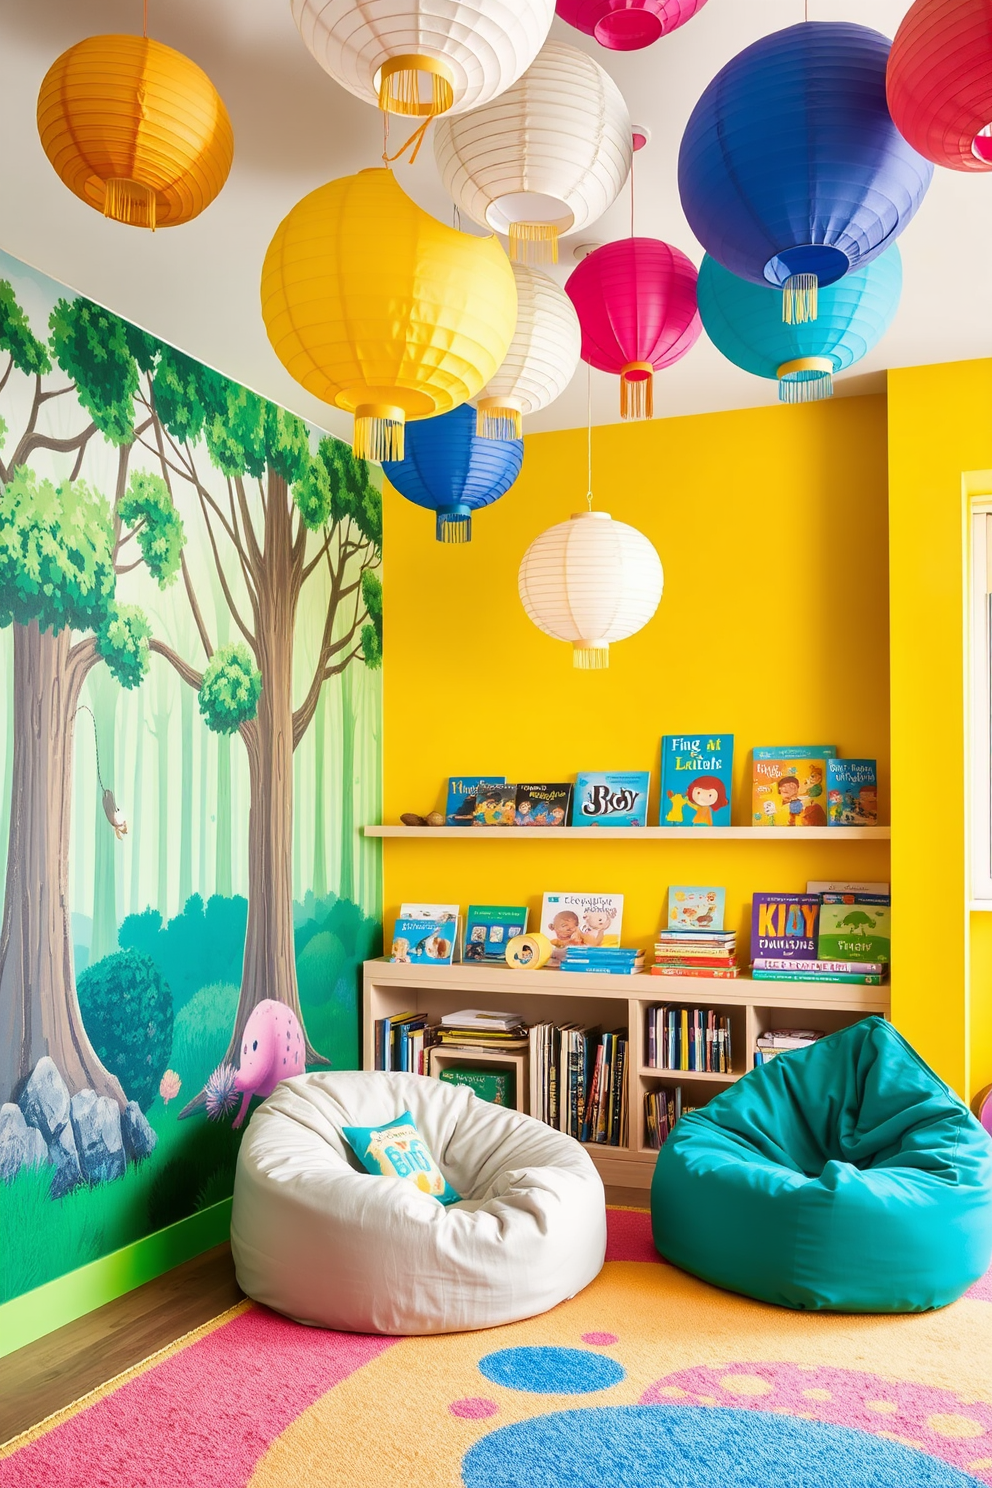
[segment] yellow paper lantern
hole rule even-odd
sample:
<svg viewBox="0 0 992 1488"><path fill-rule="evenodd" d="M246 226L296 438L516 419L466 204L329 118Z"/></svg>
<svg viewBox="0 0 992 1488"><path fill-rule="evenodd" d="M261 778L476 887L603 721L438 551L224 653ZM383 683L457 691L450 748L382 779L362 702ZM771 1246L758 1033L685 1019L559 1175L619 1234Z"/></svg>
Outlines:
<svg viewBox="0 0 992 1488"><path fill-rule="evenodd" d="M86 38L62 54L47 72L39 92L37 118L42 147L63 183L84 202L121 223L152 229L181 224L197 216L221 192L233 160L233 131L225 106L207 75L190 58L159 42L143 36L110 34Z"/></svg>
<svg viewBox="0 0 992 1488"><path fill-rule="evenodd" d="M261 281L261 311L273 350L294 379L315 396L355 415L355 454L373 460L402 460L404 422L444 413L476 396L501 365L514 333L518 299L511 265L494 237L475 237L446 226L415 205L386 169L374 168L330 182L301 199L280 224L266 252Z"/></svg>

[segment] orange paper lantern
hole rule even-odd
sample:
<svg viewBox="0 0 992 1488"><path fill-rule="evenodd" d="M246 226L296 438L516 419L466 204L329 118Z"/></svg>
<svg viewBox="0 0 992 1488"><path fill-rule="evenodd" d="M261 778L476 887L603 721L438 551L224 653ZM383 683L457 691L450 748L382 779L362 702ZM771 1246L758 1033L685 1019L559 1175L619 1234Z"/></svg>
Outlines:
<svg viewBox="0 0 992 1488"><path fill-rule="evenodd" d="M148 37L112 34L86 38L62 54L47 72L39 92L37 118L42 147L63 183L82 201L120 222L150 229L181 224L197 216L218 195L228 177L233 157L233 131L224 103L204 71L182 53Z"/></svg>

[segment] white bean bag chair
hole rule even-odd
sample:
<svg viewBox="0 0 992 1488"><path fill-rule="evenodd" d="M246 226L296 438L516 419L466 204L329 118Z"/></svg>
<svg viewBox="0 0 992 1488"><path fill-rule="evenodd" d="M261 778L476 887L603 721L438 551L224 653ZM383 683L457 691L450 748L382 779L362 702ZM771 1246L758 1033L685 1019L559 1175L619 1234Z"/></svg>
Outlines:
<svg viewBox="0 0 992 1488"><path fill-rule="evenodd" d="M588 1285L602 1269L606 1245L605 1196L601 1179L588 1155L576 1141L521 1113L481 1101L468 1089L407 1073L314 1073L285 1080L253 1115L240 1149L234 1192L231 1241L239 1285L250 1297L298 1321L341 1330L396 1335L441 1333L492 1327L543 1313ZM373 1175L363 1170L340 1132L344 1126L380 1126L407 1110L461 1201L446 1207L405 1179Z"/></svg>

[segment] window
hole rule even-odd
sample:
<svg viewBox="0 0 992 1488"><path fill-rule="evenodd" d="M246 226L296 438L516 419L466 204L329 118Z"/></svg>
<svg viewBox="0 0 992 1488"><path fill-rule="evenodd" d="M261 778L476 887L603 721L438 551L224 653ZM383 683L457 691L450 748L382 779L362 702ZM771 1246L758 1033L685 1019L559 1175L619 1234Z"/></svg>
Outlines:
<svg viewBox="0 0 992 1488"><path fill-rule="evenodd" d="M970 799L969 822L971 870L971 898L973 907L992 910L992 500L983 500L973 506L971 518L971 585L970 606L971 666L970 689Z"/></svg>

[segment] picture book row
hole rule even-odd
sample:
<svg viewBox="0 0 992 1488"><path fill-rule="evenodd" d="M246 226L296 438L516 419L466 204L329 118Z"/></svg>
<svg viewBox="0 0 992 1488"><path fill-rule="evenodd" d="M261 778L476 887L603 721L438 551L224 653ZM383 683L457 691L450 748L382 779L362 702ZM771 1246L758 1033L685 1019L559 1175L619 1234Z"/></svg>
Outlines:
<svg viewBox="0 0 992 1488"><path fill-rule="evenodd" d="M403 1012L380 1019L375 1024L375 1068L407 1071L470 1087L481 1098L509 1106L517 1105L517 1078L526 1080L529 1113L580 1141L616 1146L627 1143L628 1106L626 1073L628 1041L626 1029L601 1033L600 1027L542 1023L528 1027L519 1014L481 1009L466 1009L446 1015L433 1025L424 1013Z"/></svg>
<svg viewBox="0 0 992 1488"><path fill-rule="evenodd" d="M469 905L463 934L459 904L404 903L394 926L390 958L393 962L409 964L452 964L457 961L488 963L521 970L564 969L573 972L606 972L625 975L644 969L643 951L620 946L623 895L564 893L546 893L543 897L540 930L528 934L528 910L526 905Z"/></svg>
<svg viewBox="0 0 992 1488"><path fill-rule="evenodd" d="M391 942L391 961L403 964L450 965L459 960L523 970L553 969L578 974L633 975L645 970L642 950L622 945L623 895L556 892L543 895L539 929L529 934L527 905L469 905L463 934L459 904L402 904ZM808 881L805 894L760 892L752 896L750 972L754 980L832 982L880 985L887 977L891 952L891 907L887 882ZM670 977L736 978L739 974L736 931L725 928L725 889L717 886L674 885L669 887L667 922L658 934L651 974Z"/></svg>
<svg viewBox="0 0 992 1488"><path fill-rule="evenodd" d="M456 827L646 827L651 774L647 771L615 772L580 772L574 782L514 784L495 774L475 774L449 777L444 823ZM878 821L876 760L840 758L834 745L756 747L752 750L751 825L790 828L876 826ZM664 735L661 746L659 825L688 828L731 826L734 740L732 735Z"/></svg>
<svg viewBox="0 0 992 1488"><path fill-rule="evenodd" d="M754 980L817 981L879 985L887 977L891 950L890 900L888 883L810 881L805 894L754 893L752 900L751 945L751 975ZM714 886L674 886L669 889L668 922L655 943L654 976L737 978L736 932L724 929L725 890Z"/></svg>

